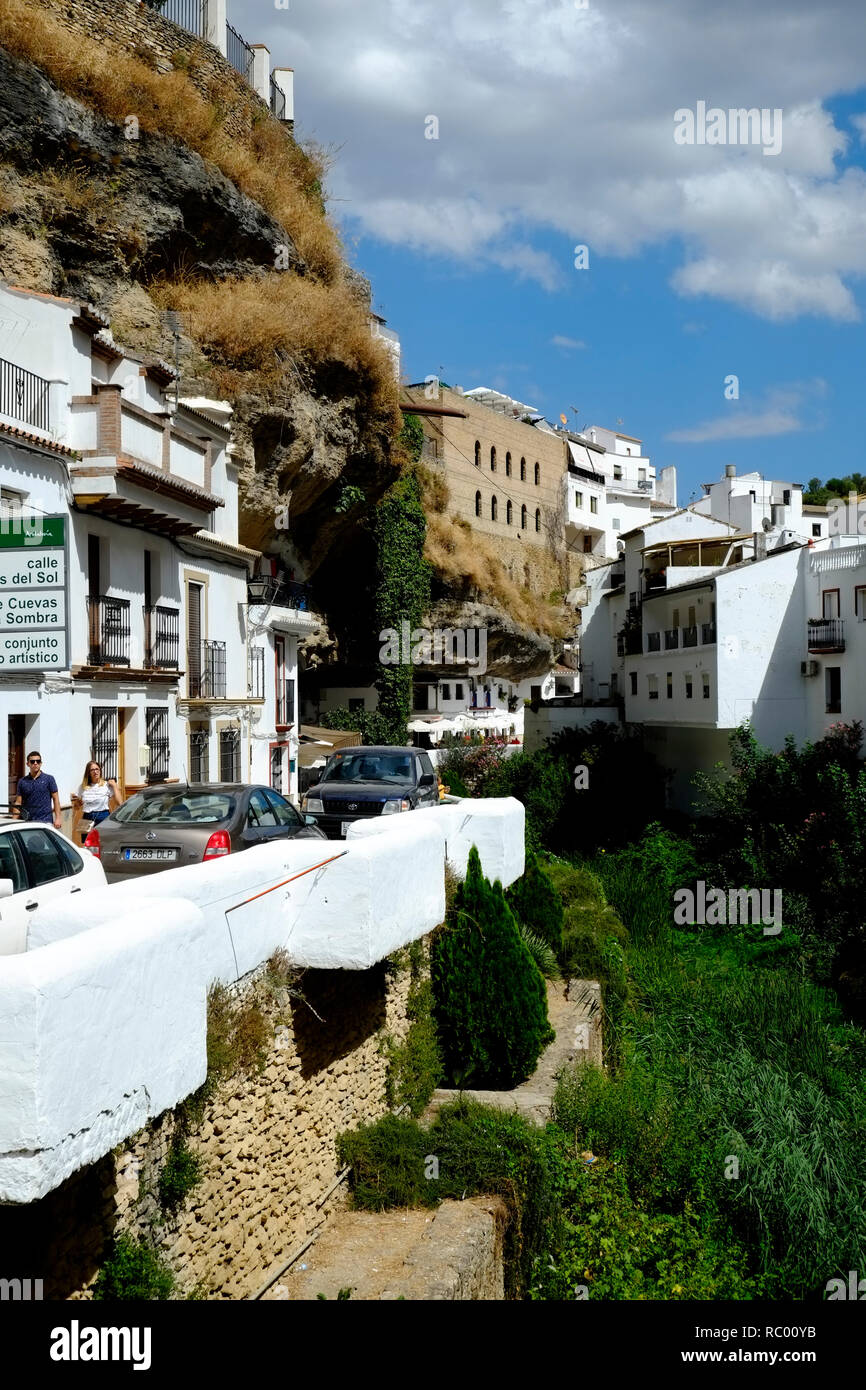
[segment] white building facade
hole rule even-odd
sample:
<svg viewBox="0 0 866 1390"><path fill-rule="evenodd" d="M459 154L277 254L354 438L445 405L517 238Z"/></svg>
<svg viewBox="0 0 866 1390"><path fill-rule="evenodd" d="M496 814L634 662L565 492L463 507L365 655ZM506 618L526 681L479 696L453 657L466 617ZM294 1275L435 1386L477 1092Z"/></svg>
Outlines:
<svg viewBox="0 0 866 1390"><path fill-rule="evenodd" d="M292 733L297 727L296 636L316 626L311 613L251 604L247 581L262 567L261 555L238 544L237 468L230 453L230 407L220 402L175 400L174 373L162 363L141 361L114 344L100 315L77 302L1 287L0 296L0 713L8 750L9 800L29 749L38 747L67 810L88 758L96 758L125 794L149 782L179 779L281 781L283 791L292 791Z"/></svg>

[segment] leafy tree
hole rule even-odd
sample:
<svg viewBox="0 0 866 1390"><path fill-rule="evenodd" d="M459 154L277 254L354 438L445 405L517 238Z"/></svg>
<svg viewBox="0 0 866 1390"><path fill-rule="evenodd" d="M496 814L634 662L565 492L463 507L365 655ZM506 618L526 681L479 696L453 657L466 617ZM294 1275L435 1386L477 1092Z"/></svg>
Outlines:
<svg viewBox="0 0 866 1390"><path fill-rule="evenodd" d="M459 885L447 920L434 939L431 955L431 969L436 1015L446 1072L454 1084L510 1088L530 1076L542 1051L554 1036L548 1022L545 984L520 934L499 880L491 885L484 877L476 847L471 848L465 881Z"/></svg>
<svg viewBox="0 0 866 1390"><path fill-rule="evenodd" d="M528 850L524 874L506 892L507 902L518 921L533 934L540 937L558 952L562 945L563 906L561 898L549 876L542 867L534 853Z"/></svg>

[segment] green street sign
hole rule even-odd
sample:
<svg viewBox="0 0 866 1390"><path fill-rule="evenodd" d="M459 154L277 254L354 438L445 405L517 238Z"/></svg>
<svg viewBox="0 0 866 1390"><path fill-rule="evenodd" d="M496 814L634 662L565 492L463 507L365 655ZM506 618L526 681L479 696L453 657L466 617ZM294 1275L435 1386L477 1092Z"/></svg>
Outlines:
<svg viewBox="0 0 866 1390"><path fill-rule="evenodd" d="M63 547L65 543L65 517L22 516L16 512L9 515L0 516L0 549L39 549Z"/></svg>

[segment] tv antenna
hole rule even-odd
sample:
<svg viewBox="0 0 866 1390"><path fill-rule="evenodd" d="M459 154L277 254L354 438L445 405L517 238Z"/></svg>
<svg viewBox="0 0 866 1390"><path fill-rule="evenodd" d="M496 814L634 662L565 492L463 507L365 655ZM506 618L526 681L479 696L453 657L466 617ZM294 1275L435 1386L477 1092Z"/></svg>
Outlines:
<svg viewBox="0 0 866 1390"><path fill-rule="evenodd" d="M177 413L179 396L179 345L182 327L179 312L169 309L164 312L164 323L173 337L174 343L174 361L175 375L174 408Z"/></svg>

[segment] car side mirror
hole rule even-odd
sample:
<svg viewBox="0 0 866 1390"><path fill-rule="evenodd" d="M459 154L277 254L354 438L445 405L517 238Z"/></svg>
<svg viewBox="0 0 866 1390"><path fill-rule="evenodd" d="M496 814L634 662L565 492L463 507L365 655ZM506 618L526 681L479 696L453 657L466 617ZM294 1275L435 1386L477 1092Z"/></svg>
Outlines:
<svg viewBox="0 0 866 1390"><path fill-rule="evenodd" d="M307 825L317 826L317 822L315 817L311 815L307 814L304 818L306 826Z"/></svg>
<svg viewBox="0 0 866 1390"><path fill-rule="evenodd" d="M431 773L421 775L419 783L419 787L426 787L433 786L436 780L435 775Z"/></svg>
<svg viewBox="0 0 866 1390"><path fill-rule="evenodd" d="M15 890L12 878L0 878L0 899L13 896Z"/></svg>

